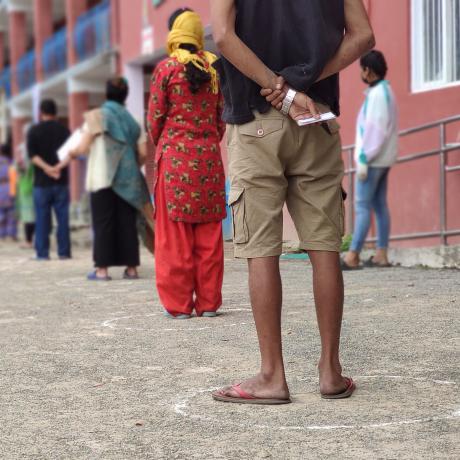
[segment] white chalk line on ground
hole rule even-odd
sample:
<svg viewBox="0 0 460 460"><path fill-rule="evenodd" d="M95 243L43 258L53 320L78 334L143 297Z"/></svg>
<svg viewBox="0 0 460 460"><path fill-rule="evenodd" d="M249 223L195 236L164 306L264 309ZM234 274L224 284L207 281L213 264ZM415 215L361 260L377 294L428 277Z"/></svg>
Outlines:
<svg viewBox="0 0 460 460"><path fill-rule="evenodd" d="M121 278L115 278L111 281L106 283L102 282L96 283L92 281L89 281L83 276L82 276L68 278L63 280L55 281L54 285L58 287L68 288L72 287L81 289L82 288L88 289L91 286L96 292L100 291L104 291L110 288L110 292L119 294L122 293L134 293L130 289L135 282L130 282ZM140 291L135 291L136 295L145 294L150 292ZM138 284L139 280L136 281Z"/></svg>
<svg viewBox="0 0 460 460"><path fill-rule="evenodd" d="M121 327L116 323L124 320L128 320L136 318L145 318L157 316L163 316L163 312L157 312L153 313L140 315L129 315L121 316L106 320L96 326L103 328L108 328L112 330L123 329L121 330L136 331L144 331L167 332L192 332L216 329L216 325L209 325L201 327L162 328L151 328ZM234 323L229 324L218 322L218 328L233 328L239 326L245 326L251 323L246 322ZM222 312L251 312L251 309L239 308L227 308ZM170 321L179 321L183 324L191 320L167 320ZM213 319L209 319L206 321L215 321L214 317Z"/></svg>
<svg viewBox="0 0 460 460"><path fill-rule="evenodd" d="M373 429L411 425L450 420L456 420L460 418L460 406L453 412L425 417L403 420L396 420L388 422L381 422L364 424L322 425L288 426L275 426L256 424L250 427L263 430L275 428L284 431L321 431L344 430ZM197 390L187 395L180 396L178 401L173 405L173 409L176 414L182 417L203 422L210 422L214 423L218 422L223 423L221 418L217 419L200 415L189 414L190 404L191 400L200 395L207 394L211 397L211 393L219 388L210 388ZM358 376L357 379L380 379L384 378L391 379L403 380L407 379L432 383L439 385L457 385L457 383L452 381L434 380L429 378L391 375L375 375L371 376ZM240 428L248 428L245 424L236 423L232 421L226 421L227 424Z"/></svg>
<svg viewBox="0 0 460 460"><path fill-rule="evenodd" d="M434 380L421 377L401 376L397 375L371 375L367 376L359 376L359 378L364 379L373 379L382 378L394 380L410 380L422 382L426 382L429 381L439 385L456 385L458 384L454 381ZM306 378L298 378L297 381L307 381L311 380L311 376Z"/></svg>
<svg viewBox="0 0 460 460"><path fill-rule="evenodd" d="M26 316L28 317L18 318L1 318L0 320L0 324L20 323L23 322L31 321L36 320L36 317L34 316Z"/></svg>

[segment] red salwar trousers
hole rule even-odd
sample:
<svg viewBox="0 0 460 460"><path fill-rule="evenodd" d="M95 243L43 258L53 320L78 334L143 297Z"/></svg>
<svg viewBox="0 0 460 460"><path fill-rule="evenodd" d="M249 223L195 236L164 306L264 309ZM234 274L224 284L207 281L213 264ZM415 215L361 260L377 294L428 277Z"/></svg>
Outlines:
<svg viewBox="0 0 460 460"><path fill-rule="evenodd" d="M155 258L156 284L161 303L165 309L174 316L182 314L190 314L195 310L197 315L201 316L204 312L216 312L222 304L222 288L224 268L224 256L222 226L222 222L200 223L194 223L176 222L169 219L167 210L165 194L165 181L160 162L158 181L155 190L156 221L155 228Z"/></svg>

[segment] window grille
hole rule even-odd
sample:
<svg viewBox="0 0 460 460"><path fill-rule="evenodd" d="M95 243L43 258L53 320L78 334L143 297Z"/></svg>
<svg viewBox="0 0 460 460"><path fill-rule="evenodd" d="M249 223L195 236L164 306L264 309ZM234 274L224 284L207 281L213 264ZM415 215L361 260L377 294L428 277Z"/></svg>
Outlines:
<svg viewBox="0 0 460 460"><path fill-rule="evenodd" d="M460 83L460 0L412 0L412 85L413 91L422 91L445 87Z"/></svg>

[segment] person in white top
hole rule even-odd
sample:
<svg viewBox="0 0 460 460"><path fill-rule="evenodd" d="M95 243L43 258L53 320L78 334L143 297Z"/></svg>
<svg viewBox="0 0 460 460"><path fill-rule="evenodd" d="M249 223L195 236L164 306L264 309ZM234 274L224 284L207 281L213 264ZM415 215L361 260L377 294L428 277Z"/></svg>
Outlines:
<svg viewBox="0 0 460 460"><path fill-rule="evenodd" d="M129 280L139 279L137 268L140 264L140 255L138 233L142 236L147 247L153 252L153 210L147 185L141 170L147 155L147 140L145 131L124 106L130 90L127 81L121 77L109 78L106 84L106 100L102 106L84 114L85 123L76 145L70 148L67 158L62 161L59 167L64 167L74 158L89 153L86 187L90 194L92 223L94 232L93 245L93 255L95 268L86 278L91 281L108 281L112 279L108 273L109 267L126 266L123 278Z"/></svg>
<svg viewBox="0 0 460 460"><path fill-rule="evenodd" d="M355 158L357 171L355 209L355 228L350 250L345 256L342 262L342 269L347 270L360 268L360 254L370 227L372 209L375 213L377 222L377 251L375 256L365 262L364 266L390 266L387 254L388 250L390 230L390 216L387 200L387 194L389 171L396 161L398 153L398 111L395 97L389 83L385 78L388 70L384 55L379 51L373 50L361 58L362 80L370 86L366 92L365 101L359 113L357 124Z"/></svg>

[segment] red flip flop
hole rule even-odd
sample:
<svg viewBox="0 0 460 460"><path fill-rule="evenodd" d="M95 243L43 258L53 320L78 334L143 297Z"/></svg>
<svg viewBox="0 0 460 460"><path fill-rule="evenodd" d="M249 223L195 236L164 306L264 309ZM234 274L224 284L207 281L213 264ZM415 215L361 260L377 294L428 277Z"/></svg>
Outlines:
<svg viewBox="0 0 460 460"><path fill-rule="evenodd" d="M230 388L238 394L238 397L229 396L224 393L225 389L218 390L212 393L213 399L218 401L225 402L241 404L275 405L288 404L292 402L290 398L286 399L270 398L259 398L249 394L241 389L241 384L236 384L238 385L234 385Z"/></svg>
<svg viewBox="0 0 460 460"><path fill-rule="evenodd" d="M324 399L329 399L333 400L340 399L344 399L348 398L352 395L356 388L356 386L352 378L346 378L347 384L347 388L343 391L339 393L335 394L321 394L321 398Z"/></svg>

